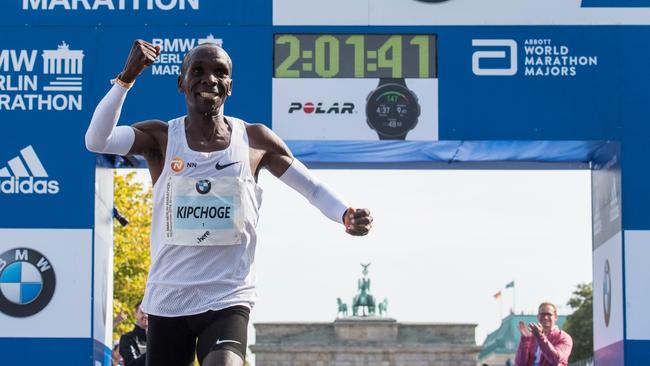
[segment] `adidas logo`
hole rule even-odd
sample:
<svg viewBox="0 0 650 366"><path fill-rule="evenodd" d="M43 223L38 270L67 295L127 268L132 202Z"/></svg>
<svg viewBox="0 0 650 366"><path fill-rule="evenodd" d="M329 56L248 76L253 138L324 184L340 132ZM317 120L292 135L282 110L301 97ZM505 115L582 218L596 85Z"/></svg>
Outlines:
<svg viewBox="0 0 650 366"><path fill-rule="evenodd" d="M48 180L48 174L37 155L32 146L30 145L20 150L20 155L8 161L9 170L6 166L0 169L0 192L7 194L59 194L59 182L55 180Z"/></svg>

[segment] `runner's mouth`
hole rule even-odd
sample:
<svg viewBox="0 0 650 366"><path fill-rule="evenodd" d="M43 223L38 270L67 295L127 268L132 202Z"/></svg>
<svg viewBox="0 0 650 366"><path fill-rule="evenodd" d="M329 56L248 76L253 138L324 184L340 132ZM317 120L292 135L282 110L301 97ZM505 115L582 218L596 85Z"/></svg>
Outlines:
<svg viewBox="0 0 650 366"><path fill-rule="evenodd" d="M200 92L195 94L202 98L213 99L217 98L220 95L216 92Z"/></svg>

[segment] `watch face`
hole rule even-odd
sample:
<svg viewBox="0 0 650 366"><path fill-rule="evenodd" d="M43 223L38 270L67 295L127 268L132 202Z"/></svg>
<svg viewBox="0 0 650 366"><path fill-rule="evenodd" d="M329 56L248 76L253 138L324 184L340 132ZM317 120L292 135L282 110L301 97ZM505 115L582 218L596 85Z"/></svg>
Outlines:
<svg viewBox="0 0 650 366"><path fill-rule="evenodd" d="M384 84L376 89L369 95L366 107L366 114L368 124L381 135L388 137L402 137L410 130L416 126L420 112L420 108L417 98L414 93L403 85L395 84Z"/></svg>

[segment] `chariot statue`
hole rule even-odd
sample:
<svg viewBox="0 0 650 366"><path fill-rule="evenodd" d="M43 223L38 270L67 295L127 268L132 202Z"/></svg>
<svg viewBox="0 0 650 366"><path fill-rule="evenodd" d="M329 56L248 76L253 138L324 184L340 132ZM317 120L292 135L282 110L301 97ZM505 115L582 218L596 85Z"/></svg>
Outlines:
<svg viewBox="0 0 650 366"><path fill-rule="evenodd" d="M388 299L386 298L381 302L377 303L374 296L371 293L371 281L368 275L368 268L371 263L361 263L362 268L362 277L358 279L357 284L358 293L354 297L352 301L352 316L359 317L375 316L377 311L379 312L379 316L387 316ZM338 308L337 317L344 317L348 316L348 305L341 300L341 298L337 298L337 302Z"/></svg>

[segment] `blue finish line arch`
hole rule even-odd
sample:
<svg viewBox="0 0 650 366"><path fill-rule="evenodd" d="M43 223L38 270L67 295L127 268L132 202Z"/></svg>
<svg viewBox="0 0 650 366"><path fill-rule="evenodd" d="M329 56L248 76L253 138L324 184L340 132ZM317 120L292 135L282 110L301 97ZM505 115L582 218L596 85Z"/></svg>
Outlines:
<svg viewBox="0 0 650 366"><path fill-rule="evenodd" d="M136 160L95 156L85 150L83 137L94 108L122 67L135 37L164 46L159 61L141 75L125 102L121 119L123 124L154 118L167 120L184 114L183 97L176 92L176 79L182 57L192 47L203 42L220 42L234 61L235 87L225 112L252 122L265 123L286 140L296 156L313 168L444 169L591 169L592 175L595 361L600 365L638 365L650 360L649 296L644 286L650 276L650 226L647 158L650 154L650 67L650 48L641 46L650 38L650 5L646 2L569 1L501 0L502 6L475 0L469 12L466 3L453 0L441 2L370 0L334 0L318 3L298 0L206 1L67 1L31 0L0 3L0 127L3 133L0 156L0 257L0 273L16 261L26 261L23 253L40 253L54 272L57 284L51 299L34 316L16 317L0 307L0 350L7 364L98 364L108 364L111 327L112 166L143 163ZM382 120L377 91L388 86L401 90L409 106L409 120ZM386 141L386 127L404 128L391 136L402 140ZM601 291L605 280L612 283L611 291ZM611 304L605 317L603 303Z"/></svg>

